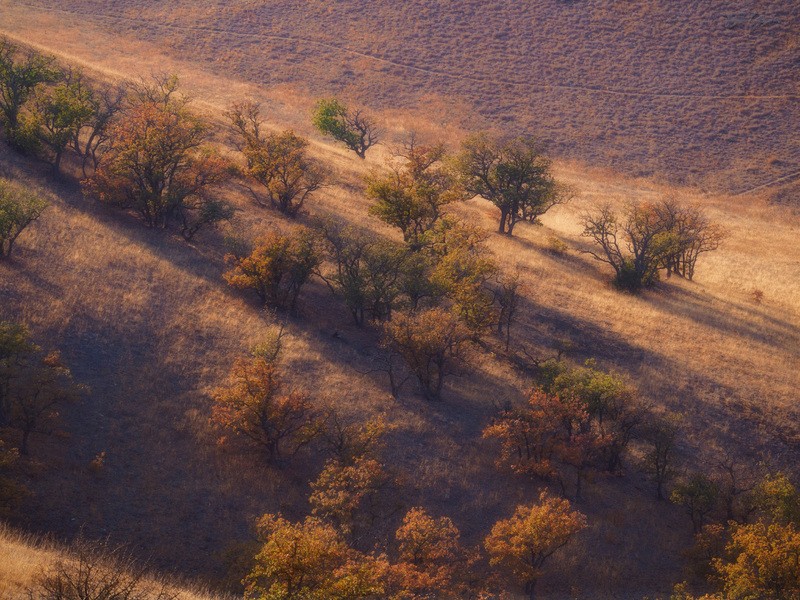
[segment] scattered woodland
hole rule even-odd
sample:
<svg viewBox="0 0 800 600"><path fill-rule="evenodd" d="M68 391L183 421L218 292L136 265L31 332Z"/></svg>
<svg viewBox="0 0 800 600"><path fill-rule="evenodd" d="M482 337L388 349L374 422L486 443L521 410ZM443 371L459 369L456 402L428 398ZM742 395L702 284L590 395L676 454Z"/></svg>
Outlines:
<svg viewBox="0 0 800 600"><path fill-rule="evenodd" d="M284 127L255 95L231 93L223 105L205 106L180 73L158 72L122 80L4 37L0 43L0 113L4 142L0 164L0 511L13 526L69 541L66 549L2 530L1 592L13 598L340 598L800 598L800 505L796 389L800 315L795 210L758 200L748 206L730 197L699 199L684 188L654 184L637 195L630 180L576 175L554 156L564 150L509 120L501 127L464 130L454 137L396 130L378 111L330 94L306 105L303 127Z"/></svg>

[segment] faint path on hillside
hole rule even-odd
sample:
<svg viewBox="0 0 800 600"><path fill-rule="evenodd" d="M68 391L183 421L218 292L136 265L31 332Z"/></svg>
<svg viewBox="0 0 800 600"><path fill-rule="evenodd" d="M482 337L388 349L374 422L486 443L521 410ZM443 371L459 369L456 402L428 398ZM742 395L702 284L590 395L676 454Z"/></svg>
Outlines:
<svg viewBox="0 0 800 600"><path fill-rule="evenodd" d="M740 196L752 193L760 190L769 187L800 177L800 170L786 175L784 175L753 187L734 193L733 196Z"/></svg>
<svg viewBox="0 0 800 600"><path fill-rule="evenodd" d="M25 3L15 3L15 5L36 10L70 15L84 19L102 19L124 21L157 28L218 34L250 38L275 40L309 44L337 52L349 54L384 64L429 75L477 83L524 87L535 89L577 91L604 95L647 98L717 100L800 100L800 94L772 95L716 95L620 90L568 84L534 83L527 81L501 80L485 77L473 76L432 69L395 61L327 42L301 37L259 33L251 33L221 28L163 23L111 13L89 13Z"/></svg>

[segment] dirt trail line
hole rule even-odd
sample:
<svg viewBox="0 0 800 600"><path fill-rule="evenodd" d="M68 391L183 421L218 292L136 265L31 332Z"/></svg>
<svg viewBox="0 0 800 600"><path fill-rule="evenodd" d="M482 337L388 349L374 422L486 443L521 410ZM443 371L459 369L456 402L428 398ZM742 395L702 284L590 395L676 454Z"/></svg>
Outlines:
<svg viewBox="0 0 800 600"><path fill-rule="evenodd" d="M791 180L800 176L800 170L792 173L770 180L762 184L731 194L734 196L740 196L752 193L768 187L771 187L780 183Z"/></svg>
<svg viewBox="0 0 800 600"><path fill-rule="evenodd" d="M800 100L800 94L772 95L711 95L659 92L646 92L630 90L622 90L567 84L543 84L524 81L500 80L477 76L466 75L421 67L384 58L327 42L294 36L259 33L250 33L227 29L211 27L180 25L171 23L159 23L144 19L109 13L88 13L26 3L17 3L15 5L35 10L69 15L83 19L103 19L129 22L154 28L226 35L238 37L303 43L355 56L399 68L434 76L485 84L523 87L534 90L557 90L616 96L643 98L719 100L780 100Z"/></svg>

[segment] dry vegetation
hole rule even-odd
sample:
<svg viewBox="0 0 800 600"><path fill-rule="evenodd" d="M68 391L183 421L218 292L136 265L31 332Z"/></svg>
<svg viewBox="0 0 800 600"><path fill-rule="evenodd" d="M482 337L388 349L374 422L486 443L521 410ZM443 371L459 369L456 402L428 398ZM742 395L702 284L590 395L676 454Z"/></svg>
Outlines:
<svg viewBox="0 0 800 600"><path fill-rule="evenodd" d="M143 230L137 222L85 200L78 188L2 147L0 175L27 182L52 203L38 223L19 238L15 259L0 266L0 318L26 322L39 343L59 348L75 379L93 391L66 412L68 439L35 438L39 466L26 468L25 483L32 491L21 520L28 530L125 542L159 567L220 584L239 582L257 516L271 511L297 520L307 513L306 496L324 461L317 456L277 470L234 448L219 447L208 421L212 390L223 380L235 358L263 338L274 319L253 300L228 289L223 279L225 246L221 234L203 231L192 245L163 232ZM349 63L302 42L210 35L200 44L196 33L172 27L168 45L199 60L215 58L215 76L191 66L182 71L201 108L212 117L248 94L267 101L270 125L298 124L307 131L309 101L278 85L302 81L307 90L346 92L382 106L423 100L408 88L425 87L433 96L453 90L472 103L482 96L496 99L483 115L510 126L535 119L558 149L591 162L648 174L675 166L678 178L723 177L731 190L756 185L797 165L797 102L628 96L600 102L596 94L565 90L550 96L532 84L533 104L484 80L488 71L507 80L549 76L547 80L659 93L653 82L693 95L784 94L791 83L787 65L797 51L781 2L771 3L756 20L690 4L691 20L672 4L629 11L625 19L664 27L663 47L635 70L613 70L637 52L647 35L596 3L510 3L488 18L477 2L458 24L444 6L420 17L418 30L404 29L418 3L408 3L386 26L401 43L392 48L371 37L370 15L356 12L346 3L308 3L305 9L320 22L345 23L340 11L355 18L351 31L324 29L326 39L399 63L475 75L466 81L417 72L354 55ZM561 161L555 175L578 190L578 198L545 214L542 227L519 225L515 239L492 234L488 243L501 263L520 266L525 293L512 335L535 357L553 356L560 347L576 363L589 358L630 378L646 401L687 416L679 453L686 468L707 464L722 452L791 471L799 462L800 263L797 214L755 196L723 197L595 171ZM374 371L375 334L352 325L350 315L317 280L300 296L299 316L287 320L290 383L307 389L318 407L334 403L344 414L365 419L381 414L391 426L386 453L409 484L394 518L379 533L388 538L408 506L426 506L433 515L450 515L469 544L479 543L494 522L538 495L537 486L498 473L481 431L500 404L524 398L532 381L498 356L482 356L479 365L446 384L443 404L429 404L409 393L394 401L384 374ZM591 526L537 587L543 598L632 598L667 589L682 578L680 552L690 543L691 527L679 507L656 503L645 478L631 468L623 478L600 475L588 484L582 504ZM639 296L622 295L609 285L610 271L584 255L579 214L603 201L654 200L668 193L699 204L730 233L721 249L701 260L694 284L674 278ZM104 19L87 0L63 6L89 15L81 40L69 15L59 13L49 21L3 24L57 51L61 46L105 75L179 65L142 42L114 43L104 30L109 24L152 41L164 31L139 21L143 13L132 1L103 5L128 19ZM199 17L188 1L145 12L148 22L189 23L318 39L314 18L294 14L281 4L250 3L220 11L206 4ZM382 161L386 149L369 154L366 164L338 148L315 141L311 153L336 168L336 181L306 207L316 215L336 214L386 236L397 236L369 214L362 177ZM232 183L224 195L239 208L235 232L254 236L266 228L290 226L278 213L258 208ZM0 547L21 561L10 581L18 581L51 550L31 548L8 536ZM725 22L702 38L717 58L705 61L683 47L668 65L666 49L696 35L708 23ZM496 210L486 202L475 199L456 209L460 217L488 231L496 229ZM622 53L612 62L590 43L571 52L570 39L597 31L597 49L612 45ZM437 123L434 100L426 128L452 140L462 137L460 126ZM266 63L273 89L223 79L219 66L257 82ZM719 62L746 48L765 64ZM2 3L2 17L35 14L36 9ZM741 141L710 139L720 121ZM537 59L523 67L498 60L504 53ZM362 88L352 87L348 72L366 72ZM124 53L137 53L145 61L134 70ZM471 53L452 52L453 43L471 47ZM397 137L404 124L386 120ZM492 40L481 33L488 28L503 35ZM540 18L557 7L559 18ZM680 62L692 76L674 70Z"/></svg>
<svg viewBox="0 0 800 600"><path fill-rule="evenodd" d="M30 598L29 591L36 588L36 581L59 561L64 561L68 564L77 558L60 545L24 534L4 526L0 530L0 598L7 600L22 600ZM182 600L213 600L218 597L199 591L191 591L187 588L182 588L175 583L169 585L169 590Z"/></svg>
<svg viewBox="0 0 800 600"><path fill-rule="evenodd" d="M124 33L174 56L186 56L247 81L312 95L338 94L351 97L375 109L410 109L433 120L469 126L517 127L541 137L555 152L594 164L611 166L633 175L654 176L728 192L742 191L800 171L800 150L797 127L800 103L796 72L800 44L796 24L796 5L778 0L712 4L687 0L627 4L555 0L446 3L373 1L366 7L360 2L216 2L100 2L93 0L26 4L6 1L2 11L5 22L55 20L61 28L97 27L102 32ZM48 30L30 23L13 28ZM69 42L86 46L86 36Z"/></svg>

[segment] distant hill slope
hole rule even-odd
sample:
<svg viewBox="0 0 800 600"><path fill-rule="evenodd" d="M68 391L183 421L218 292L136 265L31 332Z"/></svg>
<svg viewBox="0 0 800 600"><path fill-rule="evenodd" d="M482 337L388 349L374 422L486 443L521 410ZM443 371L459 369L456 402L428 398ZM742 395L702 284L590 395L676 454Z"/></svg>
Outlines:
<svg viewBox="0 0 800 600"><path fill-rule="evenodd" d="M497 125L509 130L520 128L544 138L559 154L638 175L658 175L673 181L736 193L800 173L800 3L796 0L744 0L737 2L682 0L635 2L548 0L462 0L458 2L423 0L256 1L188 0L53 0L45 10L66 11L99 25L164 45L172 50L259 83L294 85L314 95L341 94L376 108L420 108L435 119L452 119L457 113L471 126ZM43 3L31 2L23 4L45 8Z"/></svg>

